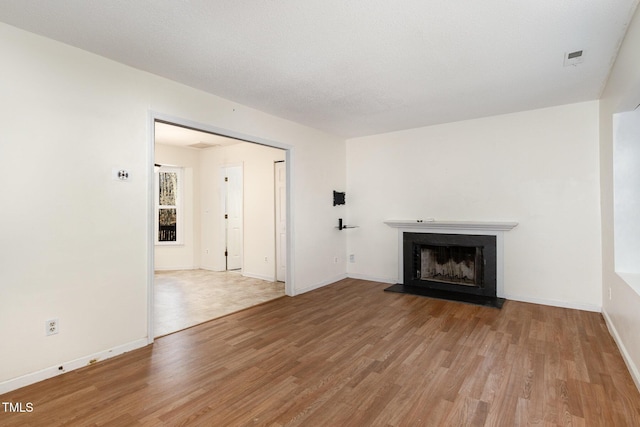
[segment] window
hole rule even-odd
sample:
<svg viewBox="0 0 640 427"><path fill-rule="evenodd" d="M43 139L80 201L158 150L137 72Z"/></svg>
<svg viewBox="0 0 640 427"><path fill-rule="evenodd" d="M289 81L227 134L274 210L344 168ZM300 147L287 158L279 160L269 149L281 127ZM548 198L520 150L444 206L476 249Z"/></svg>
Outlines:
<svg viewBox="0 0 640 427"><path fill-rule="evenodd" d="M155 242L159 245L171 245L182 244L183 239L182 232L182 221L183 223L181 204L183 176L182 168L163 166L156 174L156 237Z"/></svg>
<svg viewBox="0 0 640 427"><path fill-rule="evenodd" d="M617 272L630 273L640 273L640 266L638 262L640 255L640 223L638 219L638 212L640 208L640 107L633 111L614 114L614 225L615 267Z"/></svg>

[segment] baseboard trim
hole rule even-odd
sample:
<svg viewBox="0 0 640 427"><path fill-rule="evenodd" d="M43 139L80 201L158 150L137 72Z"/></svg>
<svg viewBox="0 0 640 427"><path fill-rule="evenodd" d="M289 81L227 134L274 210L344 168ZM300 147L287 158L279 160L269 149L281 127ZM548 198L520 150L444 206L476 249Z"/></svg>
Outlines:
<svg viewBox="0 0 640 427"><path fill-rule="evenodd" d="M398 283L398 282L397 278L389 278L385 279L366 275L360 274L348 273L347 276L349 278L368 281L383 283L394 284Z"/></svg>
<svg viewBox="0 0 640 427"><path fill-rule="evenodd" d="M200 266L202 267L198 267L198 269L215 272L223 272L227 270L224 268L215 267L205 266Z"/></svg>
<svg viewBox="0 0 640 427"><path fill-rule="evenodd" d="M0 382L0 394L4 394L35 383L75 370L100 361L105 360L148 345L147 337L135 341L106 350L86 356L70 361L60 363L50 367L12 379Z"/></svg>
<svg viewBox="0 0 640 427"><path fill-rule="evenodd" d="M501 297L511 300L516 301L556 307L573 309L600 313L602 311L602 307L598 305L582 303L577 303L562 301L553 300L531 297L525 297L511 294L507 294Z"/></svg>
<svg viewBox="0 0 640 427"><path fill-rule="evenodd" d="M196 270L200 268L196 266L174 266L172 267L160 267L154 268L154 271L177 271Z"/></svg>
<svg viewBox="0 0 640 427"><path fill-rule="evenodd" d="M257 279L272 282L276 282L275 277L271 276L271 277L258 274L256 274L249 272L242 271L242 276Z"/></svg>
<svg viewBox="0 0 640 427"><path fill-rule="evenodd" d="M341 274L333 278L313 285L299 289L295 289L295 293L294 296L303 294L312 291L339 281L347 278L347 274Z"/></svg>
<svg viewBox="0 0 640 427"><path fill-rule="evenodd" d="M602 314L608 329L619 349L625 363L638 390L640 391L640 371L637 365L633 361L628 352L615 326L607 312L603 308Z"/></svg>

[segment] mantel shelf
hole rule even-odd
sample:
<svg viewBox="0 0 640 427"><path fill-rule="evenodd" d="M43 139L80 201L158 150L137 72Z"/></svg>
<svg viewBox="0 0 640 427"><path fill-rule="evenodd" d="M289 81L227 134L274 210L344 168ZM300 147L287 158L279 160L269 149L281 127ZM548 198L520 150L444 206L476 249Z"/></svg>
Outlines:
<svg viewBox="0 0 640 427"><path fill-rule="evenodd" d="M498 222L476 221L447 221L425 220L387 220L383 222L390 227L397 228L435 230L441 229L454 230L474 230L497 231L509 231L519 224L516 222Z"/></svg>

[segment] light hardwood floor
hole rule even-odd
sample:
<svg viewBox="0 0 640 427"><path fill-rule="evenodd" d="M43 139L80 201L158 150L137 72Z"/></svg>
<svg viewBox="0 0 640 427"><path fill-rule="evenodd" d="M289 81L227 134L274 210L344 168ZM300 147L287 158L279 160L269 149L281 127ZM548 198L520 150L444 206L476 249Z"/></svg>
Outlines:
<svg viewBox="0 0 640 427"><path fill-rule="evenodd" d="M348 279L293 298L285 297L158 339L154 345L0 396L0 401L33 402L33 413L0 415L1 426L105 425L116 426L150 425L245 426L527 426L640 426L640 396L600 314L508 301L501 310L421 297L383 292L385 284Z"/></svg>
<svg viewBox="0 0 640 427"><path fill-rule="evenodd" d="M154 284L154 335L158 337L184 329L285 295L283 282L271 282L242 276L239 271L218 272L199 270L161 271L156 272Z"/></svg>

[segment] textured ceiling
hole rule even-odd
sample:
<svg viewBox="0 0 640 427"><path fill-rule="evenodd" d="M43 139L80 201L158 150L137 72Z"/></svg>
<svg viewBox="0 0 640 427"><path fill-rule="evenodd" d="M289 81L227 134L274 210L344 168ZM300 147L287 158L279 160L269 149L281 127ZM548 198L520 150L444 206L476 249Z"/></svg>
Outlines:
<svg viewBox="0 0 640 427"><path fill-rule="evenodd" d="M395 3L385 0L217 0L1 0L0 21L37 33L254 108L344 137L352 137L582 101L598 98L638 0L486 0L482 1L410 0ZM584 50L583 64L563 67L564 55L575 50Z"/></svg>

